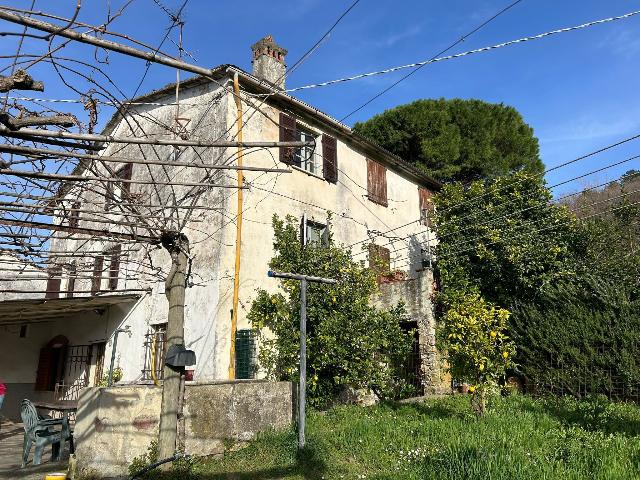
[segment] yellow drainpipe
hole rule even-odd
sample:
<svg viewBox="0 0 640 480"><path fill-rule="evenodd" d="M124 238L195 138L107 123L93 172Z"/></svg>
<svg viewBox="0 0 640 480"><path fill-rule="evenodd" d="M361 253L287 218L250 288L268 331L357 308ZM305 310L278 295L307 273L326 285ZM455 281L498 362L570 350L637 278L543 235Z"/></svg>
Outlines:
<svg viewBox="0 0 640 480"><path fill-rule="evenodd" d="M235 360L236 354L235 350L239 297L239 286L241 259L242 214L243 206L243 185L244 179L242 170L237 170L237 209L236 232L235 266L231 328L230 362L229 365L229 379L235 379ZM238 74L234 73L234 94L237 110L237 142L243 142L243 116L239 85ZM238 145L237 165L242 167L243 157L243 147Z"/></svg>
<svg viewBox="0 0 640 480"><path fill-rule="evenodd" d="M153 380L155 386L159 386L159 383L157 379L156 370L156 346L157 334L153 333L152 349L151 354L151 376Z"/></svg>

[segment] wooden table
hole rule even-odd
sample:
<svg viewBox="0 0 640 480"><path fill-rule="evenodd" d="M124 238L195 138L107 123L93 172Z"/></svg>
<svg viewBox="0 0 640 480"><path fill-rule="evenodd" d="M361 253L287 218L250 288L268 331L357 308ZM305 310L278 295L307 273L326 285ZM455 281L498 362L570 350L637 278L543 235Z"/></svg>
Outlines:
<svg viewBox="0 0 640 480"><path fill-rule="evenodd" d="M34 406L39 409L62 412L63 416L62 420L63 438L67 435L70 439L70 453L74 453L73 433L69 426L69 413L77 411L78 405L77 400L59 400L57 401L37 401L33 402Z"/></svg>

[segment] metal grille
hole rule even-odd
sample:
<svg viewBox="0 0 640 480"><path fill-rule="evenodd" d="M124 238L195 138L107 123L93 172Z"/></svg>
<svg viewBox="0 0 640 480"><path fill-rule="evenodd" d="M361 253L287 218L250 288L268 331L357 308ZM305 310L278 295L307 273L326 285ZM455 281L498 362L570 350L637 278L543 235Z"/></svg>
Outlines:
<svg viewBox="0 0 640 480"><path fill-rule="evenodd" d="M549 360L551 367L546 375L533 385L528 385L529 390L537 394L570 395L578 398L582 398L592 395L603 395L611 400L640 402L640 383L633 380L638 378L637 372L626 371L630 366L613 365L609 362L597 362L584 366L578 366L575 362L567 363L557 356L550 354ZM601 358L608 352L605 346L600 345L592 348ZM578 353L583 356L584 351L579 348Z"/></svg>
<svg viewBox="0 0 640 480"><path fill-rule="evenodd" d="M142 373L143 380L153 380L152 368L155 372L156 379L163 380L165 353L166 355L166 324L161 324L152 326L151 330L145 335L144 348L145 353L144 366Z"/></svg>
<svg viewBox="0 0 640 480"><path fill-rule="evenodd" d="M422 372L422 367L420 351L419 336L416 322L406 322L401 325L404 332L407 333L413 329L413 340L411 350L399 367L400 377L406 381L415 390L410 394L415 395L424 395L424 384Z"/></svg>
<svg viewBox="0 0 640 480"><path fill-rule="evenodd" d="M237 379L249 379L254 378L256 369L255 352L255 340L256 336L254 331L251 329L243 329L236 332L236 366L235 370Z"/></svg>
<svg viewBox="0 0 640 480"><path fill-rule="evenodd" d="M82 389L89 385L89 374L93 350L93 345L74 345L67 347L65 365L63 379L63 383L56 383L54 394L56 400L77 400Z"/></svg>

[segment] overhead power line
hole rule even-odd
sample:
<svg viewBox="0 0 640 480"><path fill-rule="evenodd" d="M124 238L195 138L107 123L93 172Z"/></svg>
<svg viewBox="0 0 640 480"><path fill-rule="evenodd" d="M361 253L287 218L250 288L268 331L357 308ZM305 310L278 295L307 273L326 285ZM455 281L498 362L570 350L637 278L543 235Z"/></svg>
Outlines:
<svg viewBox="0 0 640 480"><path fill-rule="evenodd" d="M392 67L385 69L332 80L293 88L284 91L288 93L309 89L322 87L358 80L369 77L382 75L410 68L414 68L424 66L428 64L444 61L502 48L516 44L523 43L544 38L555 35L583 29L602 24L630 18L631 17L640 14L640 10L622 15L589 22L576 26L563 28L504 42L494 45L466 51L456 54L434 58L428 60Z"/></svg>
<svg viewBox="0 0 640 480"><path fill-rule="evenodd" d="M468 33L464 35L443 50L435 54L432 58L432 60L442 55L466 40L470 36L474 34L518 4L522 2L522 0L516 0L505 7L476 27ZM377 94L342 118L339 120L342 122L381 96L417 72L426 65L426 63L418 66L410 72Z"/></svg>

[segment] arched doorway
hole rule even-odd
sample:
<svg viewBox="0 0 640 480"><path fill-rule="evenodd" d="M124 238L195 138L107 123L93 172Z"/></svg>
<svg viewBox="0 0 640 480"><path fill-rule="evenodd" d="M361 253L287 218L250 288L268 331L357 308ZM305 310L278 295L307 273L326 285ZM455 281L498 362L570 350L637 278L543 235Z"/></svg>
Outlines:
<svg viewBox="0 0 640 480"><path fill-rule="evenodd" d="M67 349L69 341L64 335L58 335L49 341L40 351L35 386L34 390L45 391L54 391L57 383L61 383L64 378L64 371L66 360Z"/></svg>

